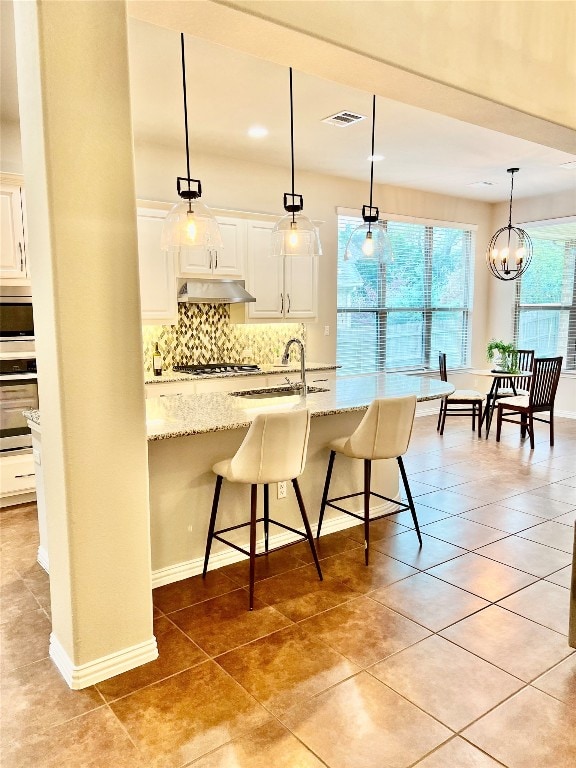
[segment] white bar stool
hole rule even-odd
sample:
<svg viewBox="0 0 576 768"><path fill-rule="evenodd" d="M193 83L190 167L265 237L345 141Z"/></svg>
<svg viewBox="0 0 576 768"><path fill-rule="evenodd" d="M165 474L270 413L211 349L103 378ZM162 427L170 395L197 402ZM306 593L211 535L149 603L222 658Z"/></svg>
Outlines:
<svg viewBox="0 0 576 768"><path fill-rule="evenodd" d="M362 420L351 436L337 439L329 443L330 454L320 512L317 534L319 538L326 506L332 507L351 516L364 521L365 545L365 564L369 565L369 522L410 509L421 547L422 540L413 500L401 456L407 451L411 435L416 406L416 396L410 395L404 397L377 399L372 402ZM364 460L364 489L360 492L328 499L329 487L336 453L340 453L347 457ZM371 491L371 462L376 459L397 459L409 504L404 504L393 499ZM399 508L392 511L371 518L369 513L370 495L395 503ZM350 511L334 503L349 498L364 495L364 512L363 516Z"/></svg>
<svg viewBox="0 0 576 768"><path fill-rule="evenodd" d="M310 412L306 409L301 410L257 415L236 454L230 459L218 462L212 469L217 476L207 540L203 572L205 578L213 539L217 539L248 556L250 561L249 609L253 610L255 571L255 559L298 542L292 542L269 550L269 524L274 524L308 540L320 579L323 579L313 537L297 479L302 473L305 466L310 426ZM236 483L251 484L251 513L249 522L215 531L219 497L223 479ZM269 483L291 480L296 496L306 533L269 518ZM250 527L249 552L220 535L246 526ZM256 525L259 521L264 523L264 552L256 553ZM264 516L257 519L257 484L264 484Z"/></svg>

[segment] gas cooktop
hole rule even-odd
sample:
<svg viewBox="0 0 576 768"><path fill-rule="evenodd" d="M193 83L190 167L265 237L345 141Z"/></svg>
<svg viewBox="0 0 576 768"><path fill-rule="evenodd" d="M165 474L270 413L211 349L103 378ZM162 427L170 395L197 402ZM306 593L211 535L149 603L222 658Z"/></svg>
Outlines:
<svg viewBox="0 0 576 768"><path fill-rule="evenodd" d="M208 364L178 365L173 366L173 371L194 375L200 375L242 372L259 371L258 365L248 364L224 363L210 363Z"/></svg>

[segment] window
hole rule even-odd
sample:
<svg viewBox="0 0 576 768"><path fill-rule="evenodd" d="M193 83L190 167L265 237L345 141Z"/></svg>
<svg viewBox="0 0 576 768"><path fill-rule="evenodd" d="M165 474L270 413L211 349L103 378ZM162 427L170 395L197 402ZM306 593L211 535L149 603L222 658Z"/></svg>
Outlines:
<svg viewBox="0 0 576 768"><path fill-rule="evenodd" d="M517 283L514 319L514 338L517 346L522 349L534 349L536 356L564 356L563 367L570 370L576 369L576 308L575 303L576 221L568 220L541 225L523 225L533 242L533 259L528 269Z"/></svg>
<svg viewBox="0 0 576 768"><path fill-rule="evenodd" d="M438 351L446 352L449 367L467 366L469 359L469 332L472 290L471 277L474 241L472 229L459 226L389 220L384 222L391 240L394 252L394 262L382 266L370 261L343 260L351 231L362 221L358 216L338 215L338 233L337 362L346 374L402 369L438 368Z"/></svg>

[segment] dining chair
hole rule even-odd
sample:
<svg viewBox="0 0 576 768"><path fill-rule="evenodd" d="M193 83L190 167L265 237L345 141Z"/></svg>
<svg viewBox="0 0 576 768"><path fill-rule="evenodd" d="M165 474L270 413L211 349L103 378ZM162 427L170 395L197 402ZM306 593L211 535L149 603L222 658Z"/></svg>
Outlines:
<svg viewBox="0 0 576 768"><path fill-rule="evenodd" d="M533 366L529 392L528 396L505 397L497 403L498 409L496 442L500 441L502 422L519 424L521 429L521 438L525 438L527 431L530 438L530 447L534 450L534 420L550 424L550 445L554 446L554 402L560 375L563 357L553 358L535 358ZM549 412L550 419L535 417L534 413ZM503 415L507 410L512 412L507 416ZM511 418L517 414L519 415L519 419Z"/></svg>
<svg viewBox="0 0 576 768"><path fill-rule="evenodd" d="M472 430L474 431L476 427L476 418L478 426L478 436L481 437L482 410L482 406L485 396L480 392L473 390L456 390L451 394L446 396L441 399L437 425L437 430L442 436L444 431L445 421L447 416L455 416L472 415ZM441 381L448 382L447 374L446 353L439 352L439 368Z"/></svg>
<svg viewBox="0 0 576 768"><path fill-rule="evenodd" d="M529 393L531 376L517 376L509 379L510 386L499 389L496 399L503 397L520 396L522 395L527 396ZM534 350L517 350L518 356L517 362L518 370L526 372L532 372L535 354Z"/></svg>

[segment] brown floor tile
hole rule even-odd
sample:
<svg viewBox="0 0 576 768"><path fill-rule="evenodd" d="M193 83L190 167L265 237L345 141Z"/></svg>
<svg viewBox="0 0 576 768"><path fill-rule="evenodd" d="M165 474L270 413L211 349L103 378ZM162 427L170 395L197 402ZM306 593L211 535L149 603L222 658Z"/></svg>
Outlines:
<svg viewBox="0 0 576 768"><path fill-rule="evenodd" d="M2 624L0 628L0 636L2 669L11 670L40 660L48 656L49 640L51 625L42 609L38 609L24 613Z"/></svg>
<svg viewBox="0 0 576 768"><path fill-rule="evenodd" d="M475 720L523 686L523 682L472 654L437 636L432 636L377 664L369 670L373 675L456 732Z"/></svg>
<svg viewBox="0 0 576 768"><path fill-rule="evenodd" d="M383 541L374 543L374 548L417 569L425 570L441 563L465 554L466 550L428 535L422 532L422 548L413 530Z"/></svg>
<svg viewBox="0 0 576 768"><path fill-rule="evenodd" d="M517 534L523 538L533 541L561 550L570 554L572 553L574 538L574 531L570 527L554 521L547 521Z"/></svg>
<svg viewBox="0 0 576 768"><path fill-rule="evenodd" d="M574 651L568 645L565 637L551 630L497 606L491 606L442 631L441 635L528 683Z"/></svg>
<svg viewBox="0 0 576 768"><path fill-rule="evenodd" d="M257 590L257 596L263 602L274 607L278 611L292 621L299 621L327 609L332 608L348 600L358 596L358 591L333 578L327 566L335 557L322 561L323 582L319 580L315 566L304 566L296 571L274 577L259 583ZM344 557L340 555L335 558Z"/></svg>
<svg viewBox="0 0 576 768"><path fill-rule="evenodd" d="M498 602L498 604L506 609L545 626L567 636L568 632L570 594L564 587L541 580Z"/></svg>
<svg viewBox="0 0 576 768"><path fill-rule="evenodd" d="M31 568L36 564L38 548L37 544L31 544L23 546L9 542L1 546L0 553L0 569L14 569L21 575Z"/></svg>
<svg viewBox="0 0 576 768"><path fill-rule="evenodd" d="M534 581L535 577L504 564L484 557L477 553L470 553L430 569L428 572L432 575L466 591L470 592L491 602L498 600L528 585Z"/></svg>
<svg viewBox="0 0 576 768"><path fill-rule="evenodd" d="M455 493L460 494L468 498L477 502L475 506L479 506L480 503L496 503L516 494L524 488L518 488L518 483L511 484L497 477L494 481L488 482L484 479L471 481L450 489Z"/></svg>
<svg viewBox="0 0 576 768"><path fill-rule="evenodd" d="M297 549L300 545L299 543L288 549L284 549L271 553L267 556L260 557L256 559L255 580L258 581L283 573L290 571L302 566L305 562L297 555ZM249 583L249 559L248 558L220 569L221 573L229 578L240 586L247 586ZM306 541L305 546L309 547Z"/></svg>
<svg viewBox="0 0 576 768"><path fill-rule="evenodd" d="M451 732L366 672L362 672L354 677L334 687L304 704L293 709L281 718L290 730L331 768L383 768L388 765L397 768L406 768L450 736Z"/></svg>
<svg viewBox="0 0 576 768"><path fill-rule="evenodd" d="M170 621L165 617L159 617L154 622L154 634L157 640L159 655L156 660L133 669L97 684L97 688L107 702L122 697L142 688L207 660L206 654Z"/></svg>
<svg viewBox="0 0 576 768"><path fill-rule="evenodd" d="M417 517L420 527L430 523L445 519L452 516L453 514L430 507L426 507L415 500L415 505ZM394 520L410 529L414 529L414 526L410 511L404 511L394 516Z"/></svg>
<svg viewBox="0 0 576 768"><path fill-rule="evenodd" d="M343 656L311 636L298 626L292 626L218 657L217 662L255 698L274 714L278 715L359 671L358 667Z"/></svg>
<svg viewBox="0 0 576 768"><path fill-rule="evenodd" d="M564 587L569 589L571 585L572 567L568 566L554 573L547 576L545 580Z"/></svg>
<svg viewBox="0 0 576 768"><path fill-rule="evenodd" d="M376 588L399 580L415 573L415 569L403 563L384 554L377 549L382 542L376 542L370 549L370 558L369 565L365 566L364 549L356 549L323 561L322 565L324 574L337 580L356 593L366 593Z"/></svg>
<svg viewBox="0 0 576 768"><path fill-rule="evenodd" d="M370 597L430 629L436 632L489 605L486 600L449 584L425 573L416 573L408 578L370 593Z"/></svg>
<svg viewBox="0 0 576 768"><path fill-rule="evenodd" d="M205 580L199 575L160 587L153 590L153 603L165 614L172 612L233 590L238 588L238 584L227 577L220 570L208 571Z"/></svg>
<svg viewBox="0 0 576 768"><path fill-rule="evenodd" d="M446 471L442 469L430 469L411 476L417 481L427 483L440 489L446 489L461 484L466 481L461 476Z"/></svg>
<svg viewBox="0 0 576 768"><path fill-rule="evenodd" d="M189 768L322 768L325 764L321 762L285 728L278 721L271 720L269 724L258 729L245 736L233 740L227 744L206 756L191 764Z"/></svg>
<svg viewBox="0 0 576 768"><path fill-rule="evenodd" d="M9 580L7 575L3 576L5 581L0 588L0 623L4 623L21 615L26 612L35 610L40 606L32 593L18 574L14 570L8 570Z"/></svg>
<svg viewBox="0 0 576 768"><path fill-rule="evenodd" d="M469 550L473 550L479 547L497 540L504 537L506 534L493 528L468 520L466 520L459 516L454 516L425 526L424 531L427 534L443 540L455 545Z"/></svg>
<svg viewBox="0 0 576 768"><path fill-rule="evenodd" d="M459 737L456 737L440 747L435 751L418 763L414 768L501 768L501 764L495 761L487 755L481 752L475 747L469 744Z"/></svg>
<svg viewBox="0 0 576 768"><path fill-rule="evenodd" d="M377 602L366 597L361 597L343 605L317 615L298 625L313 638L317 638L362 667L368 666L424 638L429 634L427 630ZM370 626L370 632L365 631Z"/></svg>
<svg viewBox="0 0 576 768"><path fill-rule="evenodd" d="M170 614L170 619L200 647L211 656L215 656L275 631L291 624L289 620L270 606L255 598L253 611L248 610L248 592L242 588Z"/></svg>
<svg viewBox="0 0 576 768"><path fill-rule="evenodd" d="M143 761L146 766L181 766L208 753L232 739L256 728L268 721L269 715L243 688L234 681L214 662L208 661L111 703L111 708L143 755Z"/></svg>
<svg viewBox="0 0 576 768"><path fill-rule="evenodd" d="M542 522L542 518L537 517L499 504L490 504L473 510L467 511L460 516L465 519L471 520L507 533L516 533Z"/></svg>
<svg viewBox="0 0 576 768"><path fill-rule="evenodd" d="M567 553L514 535L483 547L477 550L477 554L497 561L539 577L544 577L571 563L571 556Z"/></svg>
<svg viewBox="0 0 576 768"><path fill-rule="evenodd" d="M318 556L321 560L356 548L363 544L363 537L360 543L353 534L355 527L343 531L321 536L320 539L315 539L315 543ZM307 542L302 542L294 546L293 550L301 560L309 564L313 562L313 557L309 546ZM398 533L405 529L401 526L397 526Z"/></svg>
<svg viewBox="0 0 576 768"><path fill-rule="evenodd" d="M534 495L546 499L558 501L572 505L572 507L576 507L576 487L572 487L568 485L564 485L560 483L556 483L541 487L533 491Z"/></svg>
<svg viewBox="0 0 576 768"><path fill-rule="evenodd" d="M463 736L511 768L542 768L546 766L557 768L573 768L576 755L576 710L529 686L464 731Z"/></svg>
<svg viewBox="0 0 576 768"><path fill-rule="evenodd" d="M532 686L558 699L576 710L576 654L573 654L543 675L532 682Z"/></svg>
<svg viewBox="0 0 576 768"><path fill-rule="evenodd" d="M455 490L438 490L423 496L419 497L419 502L425 506L429 506L440 510L450 514L458 514L482 505L482 502L477 499L474 499L455 492Z"/></svg>
<svg viewBox="0 0 576 768"><path fill-rule="evenodd" d="M555 518L572 510L574 505L555 500L546 499L540 496L535 496L533 492L527 492L506 499L505 506L533 515L544 518Z"/></svg>
<svg viewBox="0 0 576 768"><path fill-rule="evenodd" d="M405 532L407 529L406 525L399 524L399 515L395 515L377 520L370 523L370 543L380 540ZM345 535L363 546L364 542L364 528L362 524L346 530Z"/></svg>
<svg viewBox="0 0 576 768"><path fill-rule="evenodd" d="M413 475L409 480L410 489L412 495L414 499L425 494L438 490L438 486L422 482ZM405 489L402 486L401 490L403 499L406 499Z"/></svg>

